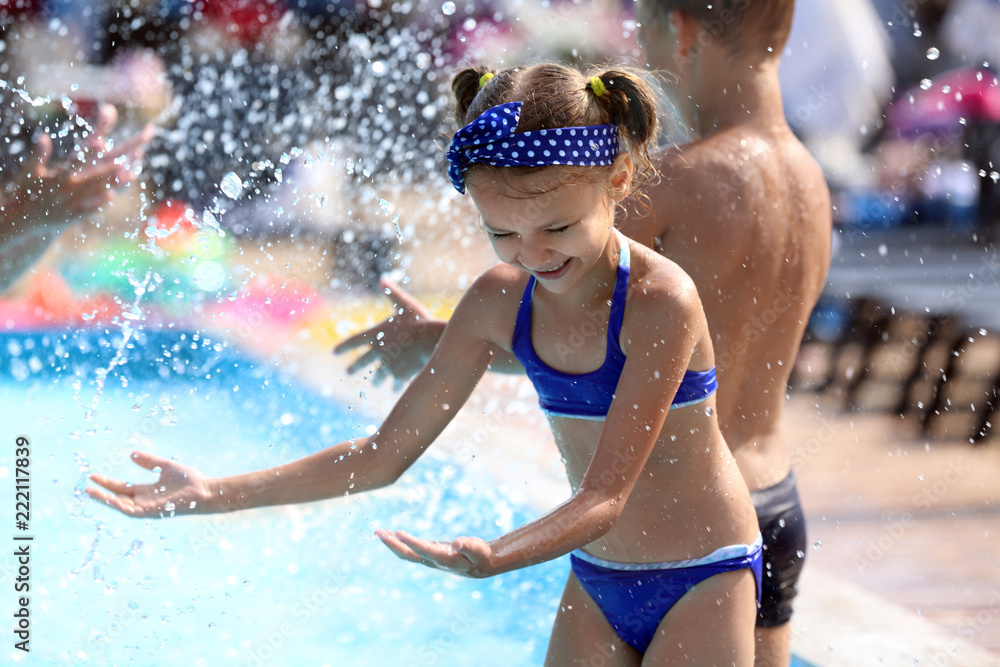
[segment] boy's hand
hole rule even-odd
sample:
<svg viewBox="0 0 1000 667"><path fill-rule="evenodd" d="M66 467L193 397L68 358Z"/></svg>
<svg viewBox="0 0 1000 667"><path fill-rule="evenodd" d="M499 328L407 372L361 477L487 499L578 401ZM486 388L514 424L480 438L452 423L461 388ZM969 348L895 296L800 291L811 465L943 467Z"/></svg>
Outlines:
<svg viewBox="0 0 1000 667"><path fill-rule="evenodd" d="M350 337L333 348L336 355L366 345L370 348L350 365L347 370L352 373L377 364L373 377L374 384L379 385L391 375L398 390L404 381L410 379L422 368L432 353L443 328L444 322L432 318L428 310L416 299L388 279L382 279L379 283L393 303L393 314L380 324Z"/></svg>

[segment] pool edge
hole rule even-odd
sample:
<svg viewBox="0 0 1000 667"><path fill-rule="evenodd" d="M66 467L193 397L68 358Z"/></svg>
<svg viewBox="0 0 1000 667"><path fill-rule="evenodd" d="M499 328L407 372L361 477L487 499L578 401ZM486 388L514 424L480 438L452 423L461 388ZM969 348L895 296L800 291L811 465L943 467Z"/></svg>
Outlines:
<svg viewBox="0 0 1000 667"><path fill-rule="evenodd" d="M953 665L965 667L997 667L1000 663L1000 656L979 647L910 611L867 591L857 584L812 566L806 566L800 581L792 632L792 648L794 654L816 667L857 667L863 665L899 665L926 664L938 666Z"/></svg>

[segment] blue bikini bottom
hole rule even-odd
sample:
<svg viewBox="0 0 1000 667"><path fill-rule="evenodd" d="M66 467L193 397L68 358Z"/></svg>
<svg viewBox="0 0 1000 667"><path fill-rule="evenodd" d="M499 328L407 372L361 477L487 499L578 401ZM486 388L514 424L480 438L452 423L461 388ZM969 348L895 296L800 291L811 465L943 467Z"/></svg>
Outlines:
<svg viewBox="0 0 1000 667"><path fill-rule="evenodd" d="M719 573L748 569L754 573L759 605L762 574L762 540L759 534L753 544L724 547L703 558L663 563L617 563L597 558L580 550L573 552L570 557L572 570L583 587L597 604L614 630L621 639L644 654L665 615L684 595L699 583Z"/></svg>

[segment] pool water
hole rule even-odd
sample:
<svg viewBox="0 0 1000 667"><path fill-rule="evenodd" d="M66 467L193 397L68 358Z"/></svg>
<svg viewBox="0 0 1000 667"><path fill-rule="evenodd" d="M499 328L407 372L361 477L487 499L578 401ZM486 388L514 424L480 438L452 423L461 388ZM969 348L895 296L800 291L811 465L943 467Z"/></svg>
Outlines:
<svg viewBox="0 0 1000 667"><path fill-rule="evenodd" d="M134 448L176 458L212 474L228 474L276 465L370 430L371 417L316 394L268 366L218 341L191 332L141 331L127 342L121 334L92 330L75 332L0 333L0 490L0 525L9 526L8 536L32 534L30 573L31 656L4 645L1 661L53 665L290 665L469 665L474 664L541 665L568 567L566 558L485 580L468 580L400 561L373 537L374 527L401 528L435 540L467 535L491 538L536 517L539 511L510 503L483 472L437 457L432 447L395 487L356 497L287 508L269 508L233 514L160 520L132 520L92 501L82 493L88 473L97 472L140 482L154 479L127 459ZM15 441L19 435L30 440L31 520L26 534L14 529ZM15 604L16 561L9 555L0 561L0 607L7 619ZM812 667L796 658L792 667Z"/></svg>
<svg viewBox="0 0 1000 667"><path fill-rule="evenodd" d="M139 482L154 478L127 460L130 450L142 449L184 461L210 474L228 474L275 465L367 431L371 418L309 391L239 351L193 332L140 331L124 350L126 363L111 366L123 335L100 331L0 333L0 419L4 425L0 455L0 486L7 501L0 504L0 520L14 536L14 448L17 435L29 438L31 454L31 658L6 643L0 655L34 665L395 665L478 664L489 655L508 665L540 665L569 564L563 559L485 580L468 580L400 561L373 537L374 527L400 528L437 540L468 534L489 539L536 516L537 511L511 505L481 473L471 473L429 451L395 487L362 496L288 508L267 508L237 514L138 521L118 514L82 495L87 473L96 471ZM0 601L6 617L17 598L12 590L16 564L10 555L0 561ZM98 381L110 365L105 384Z"/></svg>

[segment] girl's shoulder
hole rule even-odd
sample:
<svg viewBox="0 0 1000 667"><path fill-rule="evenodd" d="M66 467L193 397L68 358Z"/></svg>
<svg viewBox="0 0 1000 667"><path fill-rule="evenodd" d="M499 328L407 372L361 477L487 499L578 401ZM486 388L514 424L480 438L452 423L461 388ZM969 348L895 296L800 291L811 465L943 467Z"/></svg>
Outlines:
<svg viewBox="0 0 1000 667"><path fill-rule="evenodd" d="M660 308L667 304L674 303L679 307L694 301L700 308L700 302L694 281L677 263L638 242L630 241L630 263L629 296L630 300L656 306Z"/></svg>
<svg viewBox="0 0 1000 667"><path fill-rule="evenodd" d="M505 264L498 264L483 272L473 283L466 294L475 301L477 309L491 310L502 312L514 308L515 314L527 284L529 276L524 272Z"/></svg>
<svg viewBox="0 0 1000 667"><path fill-rule="evenodd" d="M501 294L506 294L517 288L523 291L528 283L529 275L525 272L503 263L499 263L483 272L474 282L472 288L486 293L494 292ZM521 294L519 292L516 297L520 299Z"/></svg>
<svg viewBox="0 0 1000 667"><path fill-rule="evenodd" d="M679 265L640 244L631 242L632 257L627 300L622 324L621 343L623 351L629 354L635 344L648 349L669 340L671 345L689 349L688 353L698 347L699 341L708 340L708 327L701 301L693 281Z"/></svg>
<svg viewBox="0 0 1000 667"><path fill-rule="evenodd" d="M491 339L512 328L517 315L518 308L528 280L528 274L507 265L499 264L487 270L477 277L463 296L452 319L457 318L473 328L482 335Z"/></svg>

